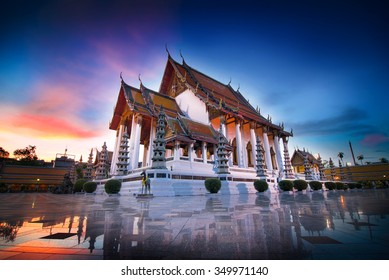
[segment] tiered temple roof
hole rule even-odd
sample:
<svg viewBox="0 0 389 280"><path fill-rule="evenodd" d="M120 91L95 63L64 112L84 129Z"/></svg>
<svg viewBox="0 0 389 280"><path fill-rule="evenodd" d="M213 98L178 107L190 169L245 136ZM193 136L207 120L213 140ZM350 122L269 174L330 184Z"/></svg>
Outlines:
<svg viewBox="0 0 389 280"><path fill-rule="evenodd" d="M159 91L163 94L174 97L179 94L187 88L190 88L195 94L199 98L207 105L211 118L221 114L226 114L231 115L237 118L244 119L258 123L280 131L289 137L291 133L283 131L283 127L272 123L271 120L264 118L243 96L238 90L234 90L230 84L224 84L202 73L186 64L184 59L182 64L177 62L169 55L161 85Z"/></svg>
<svg viewBox="0 0 389 280"><path fill-rule="evenodd" d="M149 89L140 82L140 88L138 89L127 84L122 80L119 94L112 119L109 128L116 131L122 122L122 117L127 110L137 113L148 118L145 125L145 131L149 131L150 122L149 118L157 118L161 105L167 118L167 123L170 129L167 132L166 139L170 141L174 139L185 142L192 142L196 140L217 144L218 140L218 132L211 126L194 121L186 117L176 102L175 97L189 88L206 106L210 119L211 120L219 116L224 115L240 120L251 122L259 126L265 126L278 132L280 136L289 136L292 134L283 130L283 125L274 125L269 118L267 119L262 116L258 110L254 109L238 90L234 90L229 83L226 85L200 72L186 64L184 60L182 64L175 61L169 54L159 92ZM128 134L132 128L128 125Z"/></svg>

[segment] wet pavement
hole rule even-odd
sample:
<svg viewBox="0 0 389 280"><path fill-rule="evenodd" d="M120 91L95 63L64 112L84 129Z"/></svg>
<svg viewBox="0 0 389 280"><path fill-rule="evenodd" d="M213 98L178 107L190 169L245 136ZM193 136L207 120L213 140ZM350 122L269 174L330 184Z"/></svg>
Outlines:
<svg viewBox="0 0 389 280"><path fill-rule="evenodd" d="M45 259L66 260L85 259L89 260L144 259L164 259L168 260L195 259L230 259L305 260L309 259L324 260L335 260L339 259L352 260L360 259L364 260L389 259L389 189L376 190L320 191L304 193L282 193L273 195L259 194L235 195L221 195L139 198L128 196L87 195L81 194L56 195L49 193L10 193L0 194L0 260L41 260Z"/></svg>

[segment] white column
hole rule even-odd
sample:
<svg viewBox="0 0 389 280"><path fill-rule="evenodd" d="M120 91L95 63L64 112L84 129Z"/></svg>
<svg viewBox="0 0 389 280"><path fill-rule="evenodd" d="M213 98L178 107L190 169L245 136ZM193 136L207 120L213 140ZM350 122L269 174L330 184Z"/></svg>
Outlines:
<svg viewBox="0 0 389 280"><path fill-rule="evenodd" d="M129 161L128 170L132 170L134 168L133 164L134 152L135 146L134 148L136 130L135 117L135 115L134 114L132 118L131 129L129 145Z"/></svg>
<svg viewBox="0 0 389 280"><path fill-rule="evenodd" d="M278 135L275 135L274 138L274 144L276 156L278 169L281 175L282 173L283 175L283 166L282 157L279 144L279 139Z"/></svg>
<svg viewBox="0 0 389 280"><path fill-rule="evenodd" d="M242 148L242 144L241 129L240 122L238 121L235 122L236 130L236 135L237 153L238 167L243 167L243 157L242 152L243 154Z"/></svg>
<svg viewBox="0 0 389 280"><path fill-rule="evenodd" d="M252 151L252 160L251 164L255 167L256 159L256 137L254 127L255 129L255 125L256 124L252 123L250 125L250 139Z"/></svg>
<svg viewBox="0 0 389 280"><path fill-rule="evenodd" d="M207 144L206 142L202 142L202 149L203 163L205 163L206 165L207 161Z"/></svg>
<svg viewBox="0 0 389 280"><path fill-rule="evenodd" d="M155 137L154 124L153 119L151 119L150 128L149 145L148 149L147 150L147 157L146 162L147 160L146 166L151 166L152 162L153 152L153 142Z"/></svg>
<svg viewBox="0 0 389 280"><path fill-rule="evenodd" d="M227 135L228 131L227 133L226 118L225 116L221 116L220 119L221 126L222 130L222 134L224 135L227 140L228 140ZM233 157L232 151L229 155L228 160L228 164L229 166L233 166L232 155ZM216 157L216 151L215 153L215 159ZM216 158L215 161L216 163Z"/></svg>
<svg viewBox="0 0 389 280"><path fill-rule="evenodd" d="M194 147L194 143L190 143L189 147L188 152L189 161L192 162L194 161L195 156Z"/></svg>
<svg viewBox="0 0 389 280"><path fill-rule="evenodd" d="M110 172L112 174L116 174L117 164L116 166L117 160L117 158L119 153L121 140L122 136L123 128L125 126L121 125L120 125L116 135L116 139L113 153Z"/></svg>
<svg viewBox="0 0 389 280"><path fill-rule="evenodd" d="M176 161L180 160L180 143L179 141L175 141L174 152L174 160Z"/></svg>
<svg viewBox="0 0 389 280"><path fill-rule="evenodd" d="M137 118L136 123L136 130L134 144L134 156L132 160L133 162L133 167L134 169L138 168L139 157L140 145L140 140L142 124L142 116L139 115Z"/></svg>
<svg viewBox="0 0 389 280"><path fill-rule="evenodd" d="M265 159L268 172L273 170L272 165L271 158L270 147L268 137L266 130L265 130L263 134L263 139L265 154Z"/></svg>

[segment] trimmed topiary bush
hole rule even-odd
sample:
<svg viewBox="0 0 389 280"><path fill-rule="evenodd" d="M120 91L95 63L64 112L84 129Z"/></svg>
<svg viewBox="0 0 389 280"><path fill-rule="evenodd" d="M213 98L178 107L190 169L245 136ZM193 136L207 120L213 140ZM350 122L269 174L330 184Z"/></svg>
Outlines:
<svg viewBox="0 0 389 280"><path fill-rule="evenodd" d="M254 187L257 191L258 192L263 192L267 190L268 188L268 182L267 184L266 180L257 180L255 181L254 182Z"/></svg>
<svg viewBox="0 0 389 280"><path fill-rule="evenodd" d="M297 179L299 180L294 180L293 183L294 188L298 190L299 191L306 190L308 186L308 184L305 180Z"/></svg>
<svg viewBox="0 0 389 280"><path fill-rule="evenodd" d="M4 193L8 191L8 188L5 183L0 183L0 193Z"/></svg>
<svg viewBox="0 0 389 280"><path fill-rule="evenodd" d="M78 179L75 183L73 187L73 191L76 192L82 192L83 190L83 188L84 184L88 181L85 179Z"/></svg>
<svg viewBox="0 0 389 280"><path fill-rule="evenodd" d="M206 190L211 193L216 193L220 190L221 186L221 182L220 179L216 178L207 178L204 182Z"/></svg>
<svg viewBox="0 0 389 280"><path fill-rule="evenodd" d="M292 191L293 189L293 182L289 180L282 180L278 183L278 187L279 186L281 190L286 191Z"/></svg>
<svg viewBox="0 0 389 280"><path fill-rule="evenodd" d="M116 179L109 179L105 184L105 192L108 194L116 194L120 192L121 186L121 181L120 181Z"/></svg>
<svg viewBox="0 0 389 280"><path fill-rule="evenodd" d="M86 182L83 186L83 190L87 193L92 193L96 191L97 187L97 183L96 182L88 181L90 182Z"/></svg>
<svg viewBox="0 0 389 280"><path fill-rule="evenodd" d="M312 190L321 190L322 188L322 183L318 181L311 181L310 180L309 185Z"/></svg>
<svg viewBox="0 0 389 280"><path fill-rule="evenodd" d="M335 190L336 188L336 186L334 182L326 182L324 183L326 188L329 190Z"/></svg>
<svg viewBox="0 0 389 280"><path fill-rule="evenodd" d="M336 188L338 190L345 190L346 188L344 183L342 182L335 182Z"/></svg>
<svg viewBox="0 0 389 280"><path fill-rule="evenodd" d="M363 181L363 182L362 184L364 189L373 189L374 187L374 185L372 181Z"/></svg>

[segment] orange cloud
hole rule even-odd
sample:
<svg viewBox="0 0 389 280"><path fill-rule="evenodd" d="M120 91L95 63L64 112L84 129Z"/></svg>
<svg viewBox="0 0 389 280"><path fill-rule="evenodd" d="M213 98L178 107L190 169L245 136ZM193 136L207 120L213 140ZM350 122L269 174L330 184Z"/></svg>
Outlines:
<svg viewBox="0 0 389 280"><path fill-rule="evenodd" d="M49 138L90 138L95 137L100 135L99 131L91 129L87 129L83 126L79 124L53 116L40 115L25 113L21 113L13 118L12 124L16 127L29 129L34 135L38 137Z"/></svg>

